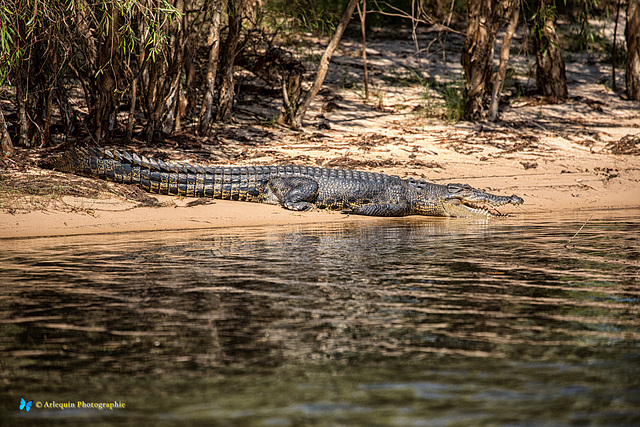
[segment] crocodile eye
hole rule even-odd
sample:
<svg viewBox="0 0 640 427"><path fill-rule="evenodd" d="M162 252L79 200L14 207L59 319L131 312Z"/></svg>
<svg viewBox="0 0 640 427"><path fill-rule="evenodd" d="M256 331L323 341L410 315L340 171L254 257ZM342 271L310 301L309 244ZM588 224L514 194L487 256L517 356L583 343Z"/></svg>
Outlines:
<svg viewBox="0 0 640 427"><path fill-rule="evenodd" d="M451 193L456 193L464 189L465 187L465 186L460 184L450 183L451 184L447 184L447 190Z"/></svg>

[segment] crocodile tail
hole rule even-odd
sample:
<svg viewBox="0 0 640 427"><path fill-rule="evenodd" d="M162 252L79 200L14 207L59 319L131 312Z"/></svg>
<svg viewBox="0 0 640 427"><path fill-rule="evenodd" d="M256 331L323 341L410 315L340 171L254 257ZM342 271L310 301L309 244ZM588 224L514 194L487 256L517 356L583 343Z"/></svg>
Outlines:
<svg viewBox="0 0 640 427"><path fill-rule="evenodd" d="M56 170L61 172L77 174L81 172L82 168L82 159L92 156L93 149L81 147L74 147L74 148L66 151L61 155L57 157L43 161L40 166L46 169Z"/></svg>
<svg viewBox="0 0 640 427"><path fill-rule="evenodd" d="M41 166L63 172L92 177L128 184L140 182L140 174L135 172L136 168L131 163L123 161L108 151L102 151L93 148L75 147L67 151L59 157Z"/></svg>
<svg viewBox="0 0 640 427"><path fill-rule="evenodd" d="M47 164L41 166L59 171L103 179L120 183L139 185L143 189L153 194L178 195L190 197L212 197L222 199L256 201L261 201L263 191L270 176L278 172L276 167L256 168L228 167L204 167L187 163L173 163L138 155L134 153L83 148L73 148Z"/></svg>

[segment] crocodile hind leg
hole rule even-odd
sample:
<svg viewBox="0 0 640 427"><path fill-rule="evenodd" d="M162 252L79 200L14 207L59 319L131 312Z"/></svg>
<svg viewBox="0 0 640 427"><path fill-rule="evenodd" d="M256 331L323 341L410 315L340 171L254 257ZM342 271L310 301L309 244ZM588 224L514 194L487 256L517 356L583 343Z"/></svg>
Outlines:
<svg viewBox="0 0 640 427"><path fill-rule="evenodd" d="M315 209L314 203L317 199L319 187L317 182L311 178L301 177L286 177L284 178L274 178L270 179L268 184L269 190L278 200L281 205L288 209L298 211L307 211Z"/></svg>

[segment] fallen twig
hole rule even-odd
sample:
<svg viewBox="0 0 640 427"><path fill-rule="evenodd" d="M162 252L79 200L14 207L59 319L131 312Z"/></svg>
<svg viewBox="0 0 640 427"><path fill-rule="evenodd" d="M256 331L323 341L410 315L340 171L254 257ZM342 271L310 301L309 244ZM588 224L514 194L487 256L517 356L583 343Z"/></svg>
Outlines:
<svg viewBox="0 0 640 427"><path fill-rule="evenodd" d="M589 217L583 224L580 228L569 240L564 246L565 248L569 248L568 247L572 241L581 231L585 226L590 219L591 219L593 215L592 213Z"/></svg>

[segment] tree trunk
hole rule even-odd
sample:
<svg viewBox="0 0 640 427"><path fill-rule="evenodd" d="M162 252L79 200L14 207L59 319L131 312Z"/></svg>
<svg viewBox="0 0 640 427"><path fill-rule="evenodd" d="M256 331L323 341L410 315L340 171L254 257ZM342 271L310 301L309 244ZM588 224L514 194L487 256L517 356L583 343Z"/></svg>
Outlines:
<svg viewBox="0 0 640 427"><path fill-rule="evenodd" d="M196 36L192 30L188 36L183 60L184 87L183 86L184 94L180 105L181 117L192 117L196 115L195 108L198 91L196 60L197 60L196 44L197 44Z"/></svg>
<svg viewBox="0 0 640 427"><path fill-rule="evenodd" d="M628 98L636 101L640 101L640 0L629 0L627 10L627 19L625 31L627 46L626 77L626 90Z"/></svg>
<svg viewBox="0 0 640 427"><path fill-rule="evenodd" d="M0 133L1 131L0 139L0 143L2 151L2 155L7 156L12 156L15 152L7 127L2 110L0 109Z"/></svg>
<svg viewBox="0 0 640 427"><path fill-rule="evenodd" d="M174 131L180 130L180 105L182 93L181 83L184 66L184 54L186 49L187 39L185 32L187 25L186 15L184 13L185 5L184 0L177 0L175 6L178 13L182 15L182 24L177 19L173 24L171 30L171 39L169 49L173 53L172 62L168 70L167 76L170 80L170 84L166 89L166 95L163 102L165 107L162 113L164 115L163 134L170 134Z"/></svg>
<svg viewBox="0 0 640 427"><path fill-rule="evenodd" d="M243 17L243 12L244 0L229 0L229 31L224 46L225 47L221 70L222 76L222 81L218 96L219 102L219 106L216 117L217 121L228 121L231 119L234 96L234 65L240 38L241 25Z"/></svg>
<svg viewBox="0 0 640 427"><path fill-rule="evenodd" d="M481 120L485 114L485 101L490 93L493 50L499 21L499 16L496 10L499 4L491 0L468 0L468 23L464 46L461 59L465 74L465 111L463 117L467 120Z"/></svg>
<svg viewBox="0 0 640 427"><path fill-rule="evenodd" d="M288 52L281 49L270 49L265 56L265 61L255 72L262 76L265 67L267 72L264 78L268 81L275 75L279 78L283 96L283 106L280 111L276 123L283 125L295 122L294 114L298 107L302 89L302 82L305 71L305 67Z"/></svg>
<svg viewBox="0 0 640 427"><path fill-rule="evenodd" d="M210 47L208 60L207 71L205 81L205 92L199 117L198 130L201 134L205 134L210 126L213 115L216 78L219 60L220 40L220 34L222 10L226 6L226 1L223 0L215 2L207 42Z"/></svg>
<svg viewBox="0 0 640 427"><path fill-rule="evenodd" d="M53 116L53 107L54 91L56 84L55 79L56 73L52 73L52 75L47 78L45 86L43 89L46 94L45 106L44 107L45 114L42 133L41 147L50 144L51 134L51 128ZM55 46L53 48L52 69L57 72L59 68L58 59L58 52Z"/></svg>
<svg viewBox="0 0 640 427"><path fill-rule="evenodd" d="M538 93L546 97L554 98L557 100L567 100L568 94L565 67L561 54L559 46L559 40L555 31L555 23L556 15L555 6L553 0L538 0L538 7L533 30L534 34L534 46L536 53L537 70L536 71L536 84Z"/></svg>
<svg viewBox="0 0 640 427"><path fill-rule="evenodd" d="M138 83L139 77L137 76L132 78L130 100L130 105L128 117L127 122L127 126L125 140L127 143L131 143L135 121L135 114L136 110L137 98Z"/></svg>
<svg viewBox="0 0 640 427"><path fill-rule="evenodd" d="M116 125L117 101L115 93L122 75L120 68L123 64L119 49L120 42L118 32L120 17L117 7L113 4L108 4L108 12L111 16L109 29L105 30L104 39L98 46L96 67L98 67L95 79L92 79L93 91L97 94L95 107L93 111L94 115L92 119L93 129L96 140L99 146L104 143L104 139L108 140Z"/></svg>
<svg viewBox="0 0 640 427"><path fill-rule="evenodd" d="M159 125L158 114L158 109L162 108L161 96L159 94L158 76L165 73L157 71L165 64L161 61L151 61L146 63L148 68L145 72L145 89L143 98L145 101L145 110L147 117L147 122L145 130L145 143L150 144L155 136Z"/></svg>
<svg viewBox="0 0 640 427"><path fill-rule="evenodd" d="M25 77L26 71L23 67L19 67L15 83L16 87L16 94L18 114L19 130L18 135L18 145L25 147L30 147L31 143L29 135L30 131L28 116L28 104L29 94L28 87L25 87L27 79Z"/></svg>
<svg viewBox="0 0 640 427"><path fill-rule="evenodd" d="M520 0L512 0L509 10L510 19L509 20L509 24L505 32L500 54L500 61L497 73L493 83L493 90L491 102L489 110L489 120L493 121L497 120L499 103L507 68L509 57L509 52L513 36L517 28L520 6Z"/></svg>
<svg viewBox="0 0 640 427"><path fill-rule="evenodd" d="M349 22L359 0L350 0L350 1L336 30L334 35L329 44L321 60L317 75L312 86L305 96L302 102L293 116L295 119L291 124L294 129L301 129L303 118L310 105L321 88L328 69L331 58L338 45L347 25Z"/></svg>
<svg viewBox="0 0 640 427"><path fill-rule="evenodd" d="M75 134L78 130L77 117L77 113L74 108L73 108L69 99L68 88L62 84L57 84L55 89L59 107L60 109L60 114L65 137L65 144L69 144L69 136Z"/></svg>

